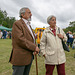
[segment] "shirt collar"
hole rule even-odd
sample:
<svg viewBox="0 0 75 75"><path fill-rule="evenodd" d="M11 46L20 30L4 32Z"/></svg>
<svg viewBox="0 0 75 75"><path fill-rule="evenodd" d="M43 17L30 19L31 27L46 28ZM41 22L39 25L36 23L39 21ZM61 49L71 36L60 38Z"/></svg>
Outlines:
<svg viewBox="0 0 75 75"><path fill-rule="evenodd" d="M26 19L22 18L25 23L27 24L28 22Z"/></svg>
<svg viewBox="0 0 75 75"><path fill-rule="evenodd" d="M51 31L56 30L56 26L55 29L52 29L50 26L50 29Z"/></svg>

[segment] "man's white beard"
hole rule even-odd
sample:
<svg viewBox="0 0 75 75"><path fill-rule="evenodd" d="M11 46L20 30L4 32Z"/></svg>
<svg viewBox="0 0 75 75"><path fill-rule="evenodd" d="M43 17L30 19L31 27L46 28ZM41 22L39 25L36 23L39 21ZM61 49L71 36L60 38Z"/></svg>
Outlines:
<svg viewBox="0 0 75 75"><path fill-rule="evenodd" d="M31 18L29 18L28 21L31 21Z"/></svg>

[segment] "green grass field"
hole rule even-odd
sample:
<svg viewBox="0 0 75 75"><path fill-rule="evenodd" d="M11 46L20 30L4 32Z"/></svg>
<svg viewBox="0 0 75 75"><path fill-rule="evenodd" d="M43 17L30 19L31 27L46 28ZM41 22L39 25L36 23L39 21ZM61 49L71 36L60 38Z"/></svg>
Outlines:
<svg viewBox="0 0 75 75"><path fill-rule="evenodd" d="M9 62L8 64L10 53L11 53L12 45L11 40L9 39L0 39L0 75L12 75L12 66ZM74 50L70 49L70 52L65 52L66 54L66 60L67 58L66 65L66 75L75 75L75 57L74 59L75 48ZM39 74L37 75L45 75L45 71L44 58L42 57L38 57L38 70ZM36 70L35 64L35 60L34 60L30 71L30 75L36 75L36 71L35 68ZM54 72L54 74L52 75L57 75L57 72L55 67Z"/></svg>

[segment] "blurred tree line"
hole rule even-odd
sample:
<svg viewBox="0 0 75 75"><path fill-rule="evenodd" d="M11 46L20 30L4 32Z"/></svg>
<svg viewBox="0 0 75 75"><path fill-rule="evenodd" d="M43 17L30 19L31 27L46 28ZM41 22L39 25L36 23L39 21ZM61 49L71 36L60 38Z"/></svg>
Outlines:
<svg viewBox="0 0 75 75"><path fill-rule="evenodd" d="M7 16L7 12L6 11L2 11L0 8L0 25L2 25L9 28L12 28L12 26L14 22L15 21L16 21L15 17L9 17Z"/></svg>
<svg viewBox="0 0 75 75"><path fill-rule="evenodd" d="M9 28L12 28L12 26L14 22L15 21L16 21L15 17L9 17L7 16L7 12L6 11L2 11L0 8L0 25L2 25ZM62 30L66 31L65 32L65 33L69 31L71 31L73 34L75 31L75 21L71 21L73 22L70 22L68 27Z"/></svg>
<svg viewBox="0 0 75 75"><path fill-rule="evenodd" d="M71 21L73 22L70 22L68 27L62 30L66 31L65 32L65 33L69 31L72 31L70 32L75 33L75 21Z"/></svg>

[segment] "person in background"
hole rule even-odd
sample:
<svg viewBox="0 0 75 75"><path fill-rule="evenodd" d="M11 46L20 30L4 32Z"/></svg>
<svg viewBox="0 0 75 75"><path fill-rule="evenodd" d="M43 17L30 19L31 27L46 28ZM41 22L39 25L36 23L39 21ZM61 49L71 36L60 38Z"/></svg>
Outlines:
<svg viewBox="0 0 75 75"><path fill-rule="evenodd" d="M67 38L67 42L66 42L69 47L70 40L69 42L69 30L66 34Z"/></svg>
<svg viewBox="0 0 75 75"><path fill-rule="evenodd" d="M14 22L12 29L12 50L11 55L9 61L12 65L13 73L13 75L29 75L31 65L34 57L33 53L34 51L34 55L35 54L39 53L39 48L36 46L35 41L35 37L31 27L30 24L32 14L29 8L25 7L23 8L21 8L20 11L20 18L22 19L15 21L17 22Z"/></svg>
<svg viewBox="0 0 75 75"><path fill-rule="evenodd" d="M40 42L43 32L43 30L41 28L37 34L37 41L39 49L40 49ZM38 56L42 56L40 54L40 50Z"/></svg>
<svg viewBox="0 0 75 75"><path fill-rule="evenodd" d="M73 41L72 49L75 49L75 32L73 35L74 40Z"/></svg>
<svg viewBox="0 0 75 75"><path fill-rule="evenodd" d="M40 49L40 42L42 35L43 31L44 30L40 29L37 34L37 40L38 46Z"/></svg>
<svg viewBox="0 0 75 75"><path fill-rule="evenodd" d="M65 75L65 63L66 61L64 49L63 50L61 39L64 39L62 40L67 41L67 37L63 30L60 28L60 35L59 32L58 27L56 25L56 17L54 15L50 15L47 19L47 22L49 25L50 26L46 28L43 33L40 44L41 53L45 58L45 63L46 71L46 75L53 75L53 72L56 65L58 75Z"/></svg>
<svg viewBox="0 0 75 75"><path fill-rule="evenodd" d="M69 44L72 49L73 39L74 41L73 35L71 31L69 31L69 43L68 47L69 46Z"/></svg>
<svg viewBox="0 0 75 75"><path fill-rule="evenodd" d="M13 32L9 31L8 34L9 39L11 39L11 33Z"/></svg>
<svg viewBox="0 0 75 75"><path fill-rule="evenodd" d="M7 33L7 31L5 29L3 32L3 39L6 39Z"/></svg>
<svg viewBox="0 0 75 75"><path fill-rule="evenodd" d="M3 34L1 30L0 31L0 39L1 39Z"/></svg>

